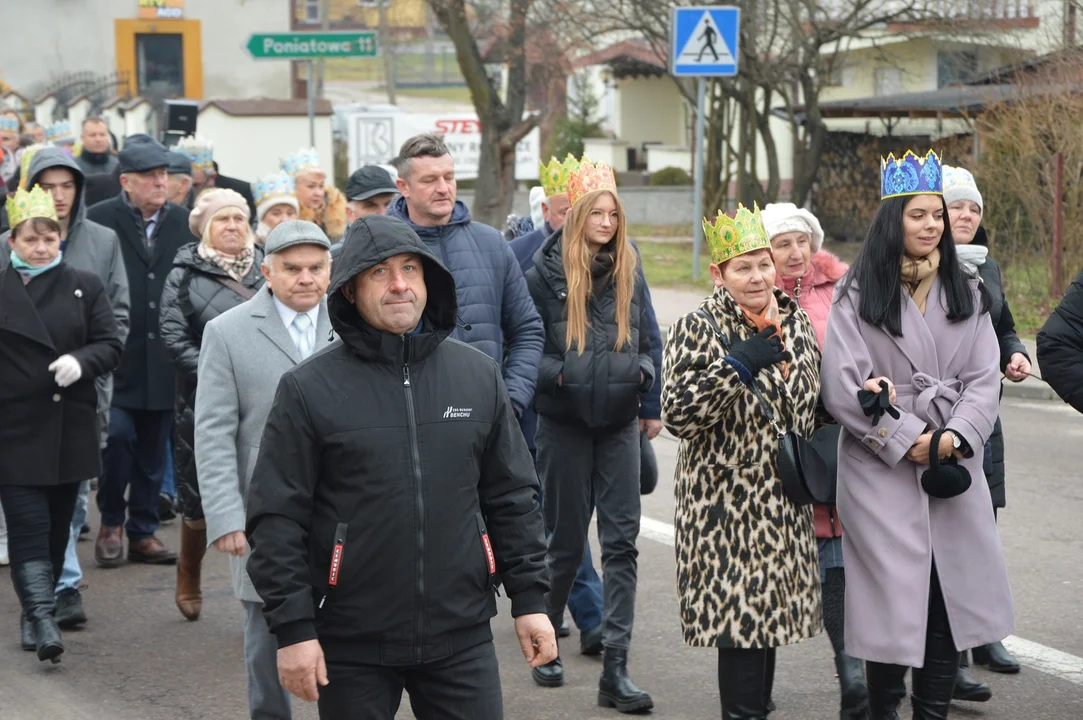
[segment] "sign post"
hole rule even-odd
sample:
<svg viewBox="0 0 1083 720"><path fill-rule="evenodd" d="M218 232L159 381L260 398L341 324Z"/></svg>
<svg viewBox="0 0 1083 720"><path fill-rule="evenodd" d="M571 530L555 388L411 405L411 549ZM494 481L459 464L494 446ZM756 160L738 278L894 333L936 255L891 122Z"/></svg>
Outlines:
<svg viewBox="0 0 1083 720"><path fill-rule="evenodd" d="M671 16L670 39L670 73L677 77L695 77L697 84L697 103L695 132L694 179L693 265L692 270L693 279L699 280L700 272L700 258L703 240L703 192L705 115L707 111L706 82L704 78L734 76L738 73L740 8L723 6L697 6L693 7L673 7Z"/></svg>
<svg viewBox="0 0 1083 720"><path fill-rule="evenodd" d="M378 44L375 30L355 32L327 32L256 34L251 35L245 47L254 59L307 59L307 106L310 134L310 144L315 146L315 116L314 59L323 58L378 57Z"/></svg>

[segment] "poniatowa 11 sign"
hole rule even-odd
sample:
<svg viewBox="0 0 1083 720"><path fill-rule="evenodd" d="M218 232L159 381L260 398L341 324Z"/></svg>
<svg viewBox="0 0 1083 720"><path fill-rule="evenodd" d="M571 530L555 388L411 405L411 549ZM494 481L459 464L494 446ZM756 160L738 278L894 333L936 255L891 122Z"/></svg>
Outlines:
<svg viewBox="0 0 1083 720"><path fill-rule="evenodd" d="M246 46L253 57L257 59L308 59L329 58L374 57L379 53L375 31L361 31L363 32L256 34L251 36Z"/></svg>

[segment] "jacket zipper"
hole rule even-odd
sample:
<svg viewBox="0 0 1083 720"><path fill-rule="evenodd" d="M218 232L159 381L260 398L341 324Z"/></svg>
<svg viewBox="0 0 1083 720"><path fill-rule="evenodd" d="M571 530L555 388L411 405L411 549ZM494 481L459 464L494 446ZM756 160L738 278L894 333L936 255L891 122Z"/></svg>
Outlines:
<svg viewBox="0 0 1083 720"><path fill-rule="evenodd" d="M326 600L333 588L337 586L341 570L342 561L347 534L348 527L346 523L339 523L336 528L333 548L328 580L328 588L319 604L319 609L323 608Z"/></svg>
<svg viewBox="0 0 1083 720"><path fill-rule="evenodd" d="M417 573L417 644L415 648L415 662L421 664L423 655L424 577L424 504L422 495L423 487L417 432L417 424L412 395L412 389L406 351L406 340L404 339L403 383L406 401L409 435L416 492L416 508L418 516L418 525L417 548L418 552Z"/></svg>

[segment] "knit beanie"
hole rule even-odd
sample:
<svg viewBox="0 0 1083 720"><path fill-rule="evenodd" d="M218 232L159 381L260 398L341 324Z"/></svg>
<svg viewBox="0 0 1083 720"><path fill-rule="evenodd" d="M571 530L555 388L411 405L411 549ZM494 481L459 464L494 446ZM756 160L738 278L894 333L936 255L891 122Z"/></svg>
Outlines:
<svg viewBox="0 0 1083 720"><path fill-rule="evenodd" d="M206 226L217 212L227 207L234 207L242 211L247 220L249 216L249 208L247 202L243 196L233 190L221 188L216 188L202 193L197 200L194 208L189 215L189 226L192 233L198 238L202 238Z"/></svg>
<svg viewBox="0 0 1083 720"><path fill-rule="evenodd" d="M261 222L269 210L275 206L284 204L292 206L296 212L300 211L298 202L296 197L292 195L280 195L269 198L257 206L257 219Z"/></svg>
<svg viewBox="0 0 1083 720"><path fill-rule="evenodd" d="M978 189L974 177L971 172L965 169L951 166L943 165L943 193L945 204L950 206L954 202L961 200L967 200L977 204L980 211L984 214L982 195Z"/></svg>
<svg viewBox="0 0 1083 720"><path fill-rule="evenodd" d="M809 235L811 248L813 253L817 252L821 249L824 238L823 230L817 218L811 212L792 203L769 203L761 211L762 219L769 238L788 232L803 232Z"/></svg>

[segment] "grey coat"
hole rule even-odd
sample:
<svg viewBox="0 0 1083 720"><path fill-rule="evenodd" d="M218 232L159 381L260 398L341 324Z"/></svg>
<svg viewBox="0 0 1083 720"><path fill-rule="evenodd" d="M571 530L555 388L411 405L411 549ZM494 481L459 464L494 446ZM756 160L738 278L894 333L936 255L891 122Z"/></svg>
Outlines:
<svg viewBox="0 0 1083 720"><path fill-rule="evenodd" d="M280 377L300 361L300 355L274 304L270 289L265 286L251 300L224 313L206 325L199 360L195 421L195 460L207 529L208 544L232 532L244 532L247 491L267 416L270 411ZM246 558L229 557L235 593L240 600L261 602L244 569ZM316 333L316 351L326 347L333 336L325 299L321 304Z"/></svg>
<svg viewBox="0 0 1083 720"><path fill-rule="evenodd" d="M995 525L989 489L983 474L982 451L997 418L999 395L999 347L989 316L980 312L961 322L949 322L938 279L932 287L924 317L910 298L905 297L900 338L862 321L857 311L858 289L836 299L828 326L821 369L822 401L843 427L839 444L838 509L845 532L843 544L846 567L845 637L847 653L863 660L923 667L931 571L934 557L957 649L967 649L1004 639L1014 631L1014 612L1002 547ZM956 430L975 453L961 462L973 479L967 492L952 499L935 499L924 492L919 481L925 468L905 459L906 453L927 427ZM856 396L867 377L886 376L895 383L901 419L886 416L874 426L862 411Z"/></svg>

